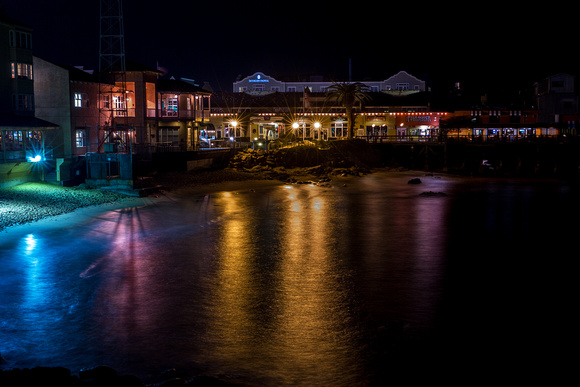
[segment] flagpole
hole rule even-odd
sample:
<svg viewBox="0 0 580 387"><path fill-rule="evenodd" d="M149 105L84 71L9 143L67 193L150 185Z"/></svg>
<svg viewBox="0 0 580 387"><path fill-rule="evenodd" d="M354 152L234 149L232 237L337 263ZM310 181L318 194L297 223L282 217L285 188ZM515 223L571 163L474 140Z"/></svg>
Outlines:
<svg viewBox="0 0 580 387"><path fill-rule="evenodd" d="M305 114L306 96L306 87L304 87L303 90L303 100L302 119L302 123L303 139L303 143L305 140Z"/></svg>

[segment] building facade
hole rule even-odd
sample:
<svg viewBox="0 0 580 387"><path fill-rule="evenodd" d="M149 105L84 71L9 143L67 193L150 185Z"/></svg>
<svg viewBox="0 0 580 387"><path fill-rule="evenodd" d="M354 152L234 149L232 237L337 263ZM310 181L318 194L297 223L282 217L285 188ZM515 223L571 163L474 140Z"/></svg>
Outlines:
<svg viewBox="0 0 580 387"><path fill-rule="evenodd" d="M312 77L307 81L281 81L274 78L261 72L257 72L253 74L233 83L233 93L246 93L254 95L260 95L279 92L285 93L300 92L306 89L314 93L325 93L334 82L324 81L318 77ZM364 81L360 82L367 86L371 92L388 92L400 95L426 91L426 87L425 82L404 71L403 70L383 81Z"/></svg>
<svg viewBox="0 0 580 387"><path fill-rule="evenodd" d="M32 28L0 14L0 187L14 185L28 180L35 179L33 164L42 161L47 158L52 158L51 149L46 148L46 133L58 129L58 125L35 117L35 102L34 87L35 77L32 46L33 42Z"/></svg>
<svg viewBox="0 0 580 387"><path fill-rule="evenodd" d="M215 95L212 106L212 123L215 129L216 144L224 140L253 143L257 140L273 140L279 138L293 138L297 140L327 140L348 138L346 112L343 106L328 98L327 91L334 83L312 78L307 81L281 81L263 73L257 72L233 84L233 92ZM359 137L379 138L418 136L431 136L437 133L441 113L430 113L426 90L425 82L401 70L400 72L382 81L361 81L369 90L369 100L355 107L355 135Z"/></svg>
<svg viewBox="0 0 580 387"><path fill-rule="evenodd" d="M576 135L580 120L579 111L579 99L576 91L575 82L575 77L568 74L557 74L546 78L534 84L534 92L538 109L538 118L539 122L559 128L562 133Z"/></svg>

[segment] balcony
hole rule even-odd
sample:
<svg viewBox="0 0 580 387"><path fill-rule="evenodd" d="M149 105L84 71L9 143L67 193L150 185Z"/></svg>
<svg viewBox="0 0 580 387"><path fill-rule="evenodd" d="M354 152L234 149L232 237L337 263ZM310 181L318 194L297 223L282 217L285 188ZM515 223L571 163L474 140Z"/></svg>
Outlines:
<svg viewBox="0 0 580 387"><path fill-rule="evenodd" d="M159 118L169 118L180 119L193 120L200 121L205 118L209 119L210 115L210 110L188 110L166 109L159 109ZM148 118L150 113L148 108Z"/></svg>

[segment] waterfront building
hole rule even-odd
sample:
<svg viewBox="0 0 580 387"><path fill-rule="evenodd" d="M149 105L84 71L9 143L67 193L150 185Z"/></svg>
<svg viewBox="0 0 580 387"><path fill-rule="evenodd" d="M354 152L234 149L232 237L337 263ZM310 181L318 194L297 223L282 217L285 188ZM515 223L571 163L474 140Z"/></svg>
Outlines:
<svg viewBox="0 0 580 387"><path fill-rule="evenodd" d="M215 128L215 143L232 141L253 143L257 140L272 140L282 137L290 137L300 140L330 140L348 137L346 112L343 106L328 98L327 91L334 83L314 76L302 81L281 81L260 71L233 83L233 93L216 93L212 105L212 123ZM355 136L381 141L390 138L407 139L414 137L430 138L438 133L439 120L446 112L432 112L429 107L429 97L425 82L404 71L400 72L382 81L361 81L368 89L369 100L355 106Z"/></svg>
<svg viewBox="0 0 580 387"><path fill-rule="evenodd" d="M102 156L97 154L134 154L143 159L150 159L152 152L189 151L200 149L202 139L199 131L207 132L211 92L193 84L191 80L159 79L161 71L128 60L125 72L100 74L79 66L55 65L39 58L34 58L38 71L38 76L44 80L35 86L36 99L42 107L38 112L44 117L59 123L61 130L50 141L57 145L57 173L61 164L78 165L77 160L91 159L100 160L106 157L107 164L116 164L105 168L112 171L108 175L117 173L120 167L114 157ZM70 172L62 171L63 176L70 176Z"/></svg>
<svg viewBox="0 0 580 387"><path fill-rule="evenodd" d="M566 134L577 135L578 125L580 121L579 108L579 100L575 85L575 77L568 74L556 74L540 80L534 84L534 92L538 109L538 121L550 126L557 127L561 133Z"/></svg>
<svg viewBox="0 0 580 387"><path fill-rule="evenodd" d="M253 95L261 95L279 92L286 93L301 92L306 89L313 93L325 93L334 82L330 81L325 81L321 76L310 76L308 80L294 81L281 81L274 78L261 72L257 72L253 74L233 83L233 93L245 93ZM425 81L421 80L410 74L404 71L403 70L383 81L360 81L365 84L371 92L384 92L391 93L395 95L406 95L426 91Z"/></svg>
<svg viewBox="0 0 580 387"><path fill-rule="evenodd" d="M442 132L442 140L473 141L514 141L528 139L537 136L553 136L557 134L554 128L548 127L538 122L538 110L532 110L506 109L480 106L470 110L456 110L448 114L443 121L441 126Z"/></svg>
<svg viewBox="0 0 580 387"><path fill-rule="evenodd" d="M35 117L35 105L34 86L36 78L34 68L32 47L33 43L33 29L4 15L0 15L0 83L0 177L0 187L10 186L34 178L33 164L52 157L51 149L45 147L46 132L58 130L57 124Z"/></svg>

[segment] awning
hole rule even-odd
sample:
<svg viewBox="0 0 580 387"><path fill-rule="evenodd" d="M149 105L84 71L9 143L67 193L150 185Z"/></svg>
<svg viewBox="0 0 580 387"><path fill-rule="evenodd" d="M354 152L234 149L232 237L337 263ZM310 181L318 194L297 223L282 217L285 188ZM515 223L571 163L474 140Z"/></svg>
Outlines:
<svg viewBox="0 0 580 387"><path fill-rule="evenodd" d="M59 125L38 118L33 116L21 116L13 114L7 113L9 114L0 114L0 130L34 131L53 130L59 128Z"/></svg>

